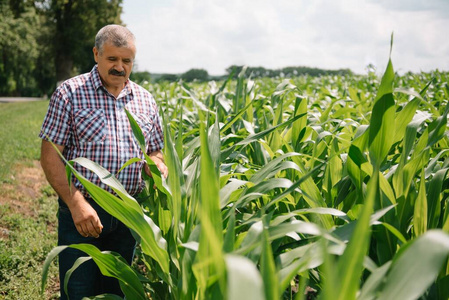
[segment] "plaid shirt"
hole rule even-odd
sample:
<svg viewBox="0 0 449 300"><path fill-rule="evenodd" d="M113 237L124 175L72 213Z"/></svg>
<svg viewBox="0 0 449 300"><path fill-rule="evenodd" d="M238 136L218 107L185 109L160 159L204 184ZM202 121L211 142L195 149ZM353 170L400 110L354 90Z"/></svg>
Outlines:
<svg viewBox="0 0 449 300"><path fill-rule="evenodd" d="M117 175L118 170L128 160L135 157L144 158L142 153L134 136L124 109L132 113L141 128L145 138L148 153L163 149L163 135L156 102L148 91L129 80L117 98L110 94L103 85L96 66L89 73L83 74L70 79L61 84L52 95L39 137L65 147L63 153L66 159L70 160L79 157L85 157L99 164L115 175L129 193L133 195L139 192L143 185L141 173L143 161L129 165ZM90 181L103 188L110 191L93 172L80 167L76 169ZM79 181L73 178L74 184L86 197L90 197Z"/></svg>

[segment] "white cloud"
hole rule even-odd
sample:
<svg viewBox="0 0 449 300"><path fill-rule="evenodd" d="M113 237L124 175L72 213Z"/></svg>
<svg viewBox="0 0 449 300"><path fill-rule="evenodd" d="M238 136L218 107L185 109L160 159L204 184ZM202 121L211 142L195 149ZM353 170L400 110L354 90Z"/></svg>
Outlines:
<svg viewBox="0 0 449 300"><path fill-rule="evenodd" d="M387 63L389 51L390 35L394 30L393 63L396 70L427 71L435 69L449 70L449 43L446 32L449 27L449 13L445 15L440 10L449 6L443 0L429 0L425 5L418 1L397 1L393 7L386 1L365 1L349 0L341 1L319 0L310 1L302 0L248 0L244 1L234 0L223 1L215 0L204 1L194 0L125 0L123 20L137 37L137 70L147 70L151 72L181 73L193 68L204 68L211 74L223 74L226 68L233 64L243 64L273 68L300 65L332 69L349 68L358 73L364 73L367 63L373 63L381 70Z"/></svg>

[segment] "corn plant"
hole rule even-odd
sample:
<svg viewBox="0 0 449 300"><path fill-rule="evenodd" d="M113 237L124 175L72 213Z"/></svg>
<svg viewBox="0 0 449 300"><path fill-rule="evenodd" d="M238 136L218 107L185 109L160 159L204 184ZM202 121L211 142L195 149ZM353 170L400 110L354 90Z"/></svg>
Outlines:
<svg viewBox="0 0 449 300"><path fill-rule="evenodd" d="M448 282L449 227L447 203L448 144L447 121L449 92L446 73L396 75L390 60L380 82L376 76L331 76L319 78L302 77L277 81L244 79L244 69L235 81L230 78L222 83L192 84L177 83L154 85L147 87L161 103L165 138L164 154L169 173L168 179L162 178L154 163L145 157L154 177L148 179L140 204L129 195L114 176L95 163L82 158L67 162L68 176L74 175L81 181L96 202L130 228L139 239L140 272L123 264L122 259L113 254L100 252L87 245L57 246L49 255L45 264L42 285L44 290L49 263L65 247L74 247L86 252L99 266L103 274L118 278L127 299L311 299L445 299L449 297ZM110 194L84 179L76 170L75 163L96 173L115 193ZM144 138L132 115L128 115L136 139L144 151Z"/></svg>

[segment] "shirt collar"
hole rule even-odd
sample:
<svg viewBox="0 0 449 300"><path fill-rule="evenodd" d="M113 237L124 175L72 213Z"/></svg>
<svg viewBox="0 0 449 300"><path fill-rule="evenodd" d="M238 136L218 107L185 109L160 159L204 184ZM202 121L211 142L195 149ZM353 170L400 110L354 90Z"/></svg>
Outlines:
<svg viewBox="0 0 449 300"><path fill-rule="evenodd" d="M97 89L103 86L100 76L99 75L99 74L97 65L95 65L91 71L91 76L93 84L93 88L94 86L95 90L99 90Z"/></svg>

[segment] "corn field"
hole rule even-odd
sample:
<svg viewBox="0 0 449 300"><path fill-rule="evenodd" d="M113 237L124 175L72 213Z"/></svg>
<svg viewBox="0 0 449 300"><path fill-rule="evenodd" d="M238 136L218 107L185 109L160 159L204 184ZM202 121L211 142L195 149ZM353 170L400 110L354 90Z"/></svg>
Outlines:
<svg viewBox="0 0 449 300"><path fill-rule="evenodd" d="M83 183L95 201L129 227L139 238L139 268L132 268L113 253L102 253L91 245L60 246L53 249L44 266L42 285L44 290L51 261L67 247L79 248L94 259L104 275L118 278L127 299L342 299L449 299L448 141L447 124L449 92L447 72L396 75L390 60L382 77L372 73L365 75L252 80L244 70L237 77L223 82L154 84L146 86L159 103L163 120L165 139L164 153L170 176L164 180L150 159L145 159L155 175L147 180L144 200L139 203L127 193L115 177L98 165L83 158L68 162L67 169ZM95 171L115 192L114 196L82 178L73 167L74 163ZM128 113L137 141L144 147L143 136L136 121Z"/></svg>

